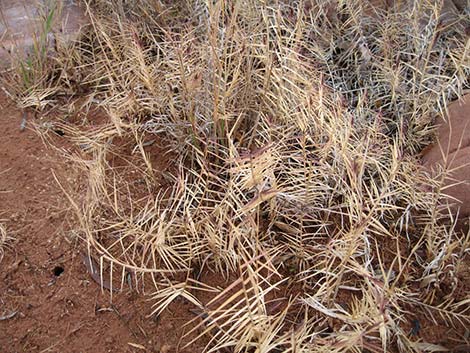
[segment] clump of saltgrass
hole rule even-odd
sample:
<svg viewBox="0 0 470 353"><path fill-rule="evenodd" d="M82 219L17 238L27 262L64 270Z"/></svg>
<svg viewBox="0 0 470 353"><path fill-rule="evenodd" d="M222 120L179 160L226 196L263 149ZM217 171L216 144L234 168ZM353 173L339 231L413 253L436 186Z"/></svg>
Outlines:
<svg viewBox="0 0 470 353"><path fill-rule="evenodd" d="M443 348L433 342L418 339L408 325L417 314L461 332L470 320L467 297L453 297L462 286L459 276L467 259L470 238L444 222L446 207L441 202L438 180L427 177L419 169L419 152L432 138L433 119L467 88L470 69L469 40L465 33L465 18L442 27L440 2L424 1L401 8L373 12L364 1L297 2L285 1L181 1L176 4L146 1L131 2L97 0L89 5L90 25L67 59L81 91L106 111L110 119L99 128L64 127L81 151L71 156L88 178L86 193L81 199L72 200L86 244L124 274L130 268L145 290L145 278L150 278L157 315L178 296L193 304L200 314L202 331L211 338L207 351L266 352L432 351ZM206 271L237 279L218 289L198 277ZM203 302L201 292L219 292L210 302Z"/></svg>

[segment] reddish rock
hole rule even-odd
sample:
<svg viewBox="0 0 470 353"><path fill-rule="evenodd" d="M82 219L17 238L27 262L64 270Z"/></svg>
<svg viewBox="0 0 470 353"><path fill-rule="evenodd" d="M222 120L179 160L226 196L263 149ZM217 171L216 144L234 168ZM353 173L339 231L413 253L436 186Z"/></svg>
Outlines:
<svg viewBox="0 0 470 353"><path fill-rule="evenodd" d="M51 12L52 8L47 8L46 2L41 1L0 0L0 67L4 67L19 57L23 58L34 51L34 48L41 39L47 38L47 45L50 50L56 45L61 45L74 39L77 35L81 27L88 22L83 5L79 5L79 1L66 0L51 2L57 4ZM45 37L44 31L45 23L45 17L50 13L54 14L52 23L52 27Z"/></svg>
<svg viewBox="0 0 470 353"><path fill-rule="evenodd" d="M437 122L437 143L427 148L423 153L423 166L430 172L436 171L439 166L448 168L451 172L445 182L446 188L443 192L458 201L450 200L456 204L451 208L455 211L460 208L460 216L465 217L470 216L470 94L466 94L461 100L451 103L448 108L448 113L445 119L439 118Z"/></svg>

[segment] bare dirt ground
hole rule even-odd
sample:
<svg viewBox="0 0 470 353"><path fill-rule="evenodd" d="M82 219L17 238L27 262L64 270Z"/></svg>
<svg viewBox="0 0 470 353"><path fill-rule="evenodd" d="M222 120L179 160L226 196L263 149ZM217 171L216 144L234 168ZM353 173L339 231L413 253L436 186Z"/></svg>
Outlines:
<svg viewBox="0 0 470 353"><path fill-rule="evenodd" d="M151 304L146 297L129 289L113 295L112 300L107 290L102 291L99 285L93 281L83 262L82 250L70 230L66 215L69 209L65 196L53 177L52 170L60 171L62 178L75 178L71 167L60 158L60 152L47 147L28 122L26 129L20 132L22 113L2 94L0 98L0 121L2 129L0 139L0 220L4 224L9 235L16 239L6 250L4 259L0 263L0 352L185 352L181 338L185 330L183 324L194 317L185 303L174 304L157 319L150 317ZM69 149L66 139L57 135L53 138L59 147ZM192 346L190 351L199 352L204 348Z"/></svg>

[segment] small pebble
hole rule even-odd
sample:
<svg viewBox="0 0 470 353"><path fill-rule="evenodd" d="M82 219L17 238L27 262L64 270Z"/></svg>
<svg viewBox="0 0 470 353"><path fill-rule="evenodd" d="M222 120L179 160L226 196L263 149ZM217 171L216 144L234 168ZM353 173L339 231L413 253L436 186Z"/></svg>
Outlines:
<svg viewBox="0 0 470 353"><path fill-rule="evenodd" d="M169 353L171 348L171 346L166 344L164 345L160 348L160 353Z"/></svg>

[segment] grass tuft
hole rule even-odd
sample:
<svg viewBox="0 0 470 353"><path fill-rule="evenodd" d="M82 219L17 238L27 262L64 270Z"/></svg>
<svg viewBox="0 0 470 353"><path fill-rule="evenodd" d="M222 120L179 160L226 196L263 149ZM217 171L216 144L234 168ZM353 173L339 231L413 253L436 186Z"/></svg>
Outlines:
<svg viewBox="0 0 470 353"><path fill-rule="evenodd" d="M419 152L432 141L434 118L444 113L448 104L469 88L470 58L466 16L457 14L451 24L443 25L441 3L427 0L407 6L374 11L366 1L176 1L94 1L87 6L91 24L68 54L57 59L69 72L57 79L53 97L72 88L86 98L82 108L98 107L106 112L107 120L98 127L65 124L61 127L77 146L70 157L85 175L85 193L72 199L85 243L105 263L122 269L123 279L131 272L143 291L151 293L157 315L176 299L190 303L198 315L187 337L196 332L209 337L208 352L415 352L443 350L437 338L424 335L420 339L411 325L419 317L423 325L439 324L460 332L469 325L468 296L462 295L462 277L468 263L469 235L458 230L448 211L442 183L446 170L431 179L419 166ZM225 278L219 286L210 282L211 276Z"/></svg>

